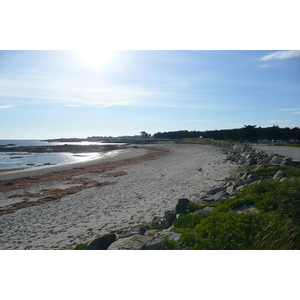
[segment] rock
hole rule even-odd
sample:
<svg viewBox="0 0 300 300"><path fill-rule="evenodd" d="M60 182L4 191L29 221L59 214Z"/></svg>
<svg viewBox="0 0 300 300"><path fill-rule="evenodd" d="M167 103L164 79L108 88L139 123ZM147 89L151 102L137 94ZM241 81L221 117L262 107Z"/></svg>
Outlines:
<svg viewBox="0 0 300 300"><path fill-rule="evenodd" d="M162 243L163 243L164 239L162 236L155 236L151 238L145 242L141 249L142 250L155 250L159 248Z"/></svg>
<svg viewBox="0 0 300 300"><path fill-rule="evenodd" d="M195 214L200 215L202 215L207 216L209 212L215 209L215 207L206 207L203 209L195 211Z"/></svg>
<svg viewBox="0 0 300 300"><path fill-rule="evenodd" d="M176 214L169 211L165 211L165 219L166 221L171 223L172 224L175 219L176 221Z"/></svg>
<svg viewBox="0 0 300 300"><path fill-rule="evenodd" d="M212 189L207 192L207 195L212 195L218 193L218 192L226 190L226 186L222 186L217 188Z"/></svg>
<svg viewBox="0 0 300 300"><path fill-rule="evenodd" d="M281 164L279 165L284 166L294 166L295 164L292 160L291 158L284 158Z"/></svg>
<svg viewBox="0 0 300 300"><path fill-rule="evenodd" d="M272 165L280 165L282 163L283 159L278 155L275 155L271 158L270 163Z"/></svg>
<svg viewBox="0 0 300 300"><path fill-rule="evenodd" d="M233 195L235 191L235 186L233 185L229 186L228 186L226 190L226 193L230 195Z"/></svg>
<svg viewBox="0 0 300 300"><path fill-rule="evenodd" d="M241 177L240 179L243 180L245 180L249 174L249 173L247 170Z"/></svg>
<svg viewBox="0 0 300 300"><path fill-rule="evenodd" d="M283 178L284 176L284 174L280 169L273 177L274 180L279 180Z"/></svg>
<svg viewBox="0 0 300 300"><path fill-rule="evenodd" d="M217 202L220 202L222 199L226 194L225 192L221 191L219 192L213 196L213 200Z"/></svg>
<svg viewBox="0 0 300 300"><path fill-rule="evenodd" d="M139 233L140 235L144 235L145 233L149 228L149 226L147 225L143 226L142 225L139 229Z"/></svg>
<svg viewBox="0 0 300 300"><path fill-rule="evenodd" d="M99 238L98 238L91 242L87 249L88 250L107 250L107 249L116 239L116 235L114 234L110 234L103 236Z"/></svg>
<svg viewBox="0 0 300 300"><path fill-rule="evenodd" d="M285 181L293 180L293 178L289 177L282 177L284 178L280 179L280 182Z"/></svg>
<svg viewBox="0 0 300 300"><path fill-rule="evenodd" d="M168 240L178 241L181 235L182 234L172 232L164 231L160 233L160 235L153 237L147 241L145 243L142 248L142 250L155 250L159 248L166 238L170 239Z"/></svg>
<svg viewBox="0 0 300 300"><path fill-rule="evenodd" d="M179 199L177 204L175 208L175 214L185 213L187 207L190 202L188 199L184 198L180 199Z"/></svg>
<svg viewBox="0 0 300 300"><path fill-rule="evenodd" d="M245 205L245 206L234 209L234 211L238 212L239 213L246 212L255 213L259 213L258 209L253 205Z"/></svg>
<svg viewBox="0 0 300 300"><path fill-rule="evenodd" d="M162 217L154 216L152 220L152 223L160 222L162 219Z"/></svg>
<svg viewBox="0 0 300 300"><path fill-rule="evenodd" d="M145 242L151 238L150 236L138 235L134 235L134 236L123 238L121 238L116 241L109 246L107 250L141 250Z"/></svg>
<svg viewBox="0 0 300 300"><path fill-rule="evenodd" d="M145 233L149 228L149 227L150 226L146 225L144 226L143 226L137 229L123 235L119 236L119 238L125 238L133 236L138 234L140 235L144 235Z"/></svg>
<svg viewBox="0 0 300 300"><path fill-rule="evenodd" d="M255 157L251 157L245 161L244 164L248 166L255 165L257 163L257 159L256 161Z"/></svg>

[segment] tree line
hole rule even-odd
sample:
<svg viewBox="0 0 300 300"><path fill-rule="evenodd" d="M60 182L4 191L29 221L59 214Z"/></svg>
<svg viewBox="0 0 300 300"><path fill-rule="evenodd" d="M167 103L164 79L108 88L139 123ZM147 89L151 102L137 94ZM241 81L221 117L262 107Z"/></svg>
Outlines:
<svg viewBox="0 0 300 300"><path fill-rule="evenodd" d="M233 129L211 130L207 131L189 131L185 130L165 132L158 132L153 135L153 138L164 139L171 139L194 138L206 138L218 140L250 141L267 140L300 140L300 128L296 127L291 129L287 127L285 128L281 128L276 125L269 127L262 128L255 125L245 125L243 128Z"/></svg>

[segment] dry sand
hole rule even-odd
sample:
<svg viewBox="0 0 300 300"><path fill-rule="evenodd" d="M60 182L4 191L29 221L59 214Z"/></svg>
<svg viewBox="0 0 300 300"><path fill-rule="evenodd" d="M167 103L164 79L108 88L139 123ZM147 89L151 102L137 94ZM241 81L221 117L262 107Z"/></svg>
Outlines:
<svg viewBox="0 0 300 300"><path fill-rule="evenodd" d="M165 210L173 209L178 199L184 197L196 202L204 191L218 185L236 169L237 165L225 160L226 156L216 147L208 145L187 145L166 144L157 146L166 152L159 152L141 147L133 148L123 152L118 156L110 157L107 161L115 161L110 164L100 164L95 162L86 169L82 166L78 169L72 169L66 172L50 173L34 178L15 179L14 184L9 181L2 181L3 185L0 195L0 207L4 213L0 216L0 249L70 249L79 243L89 242L97 237L115 230L150 222L155 215L163 216ZM51 195L46 201L38 203L40 197L47 193ZM30 206L35 201L40 205ZM11 207L13 212L5 213ZM153 157L148 157L153 152ZM154 158L156 152L158 156Z"/></svg>

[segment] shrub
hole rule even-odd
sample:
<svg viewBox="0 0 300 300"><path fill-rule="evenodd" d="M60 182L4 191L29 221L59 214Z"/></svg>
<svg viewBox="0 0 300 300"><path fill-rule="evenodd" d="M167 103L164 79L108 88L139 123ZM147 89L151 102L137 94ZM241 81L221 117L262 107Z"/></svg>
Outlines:
<svg viewBox="0 0 300 300"><path fill-rule="evenodd" d="M173 223L174 227L177 228L193 228L198 224L200 223L203 218L205 218L205 216L204 215L188 214L187 215L183 215L177 218Z"/></svg>
<svg viewBox="0 0 300 300"><path fill-rule="evenodd" d="M298 228L287 217L283 218L274 213L255 214L230 212L213 214L204 219L193 229L187 228L186 230L182 229L176 230L182 234L180 241L185 245L186 249L211 250L235 250L258 249L300 249L300 233Z"/></svg>

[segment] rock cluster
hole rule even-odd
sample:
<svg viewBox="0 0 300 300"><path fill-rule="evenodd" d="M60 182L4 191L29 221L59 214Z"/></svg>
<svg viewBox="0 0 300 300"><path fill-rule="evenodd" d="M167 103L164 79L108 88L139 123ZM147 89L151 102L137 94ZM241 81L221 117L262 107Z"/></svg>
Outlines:
<svg viewBox="0 0 300 300"><path fill-rule="evenodd" d="M284 177L284 173L280 170L273 176L253 176L250 171L263 167L297 166L297 162L292 161L292 159L280 156L276 154L268 156L265 152L256 150L248 145L238 144L233 145L227 144L220 145L224 152L228 155L227 159L235 162L242 166L249 167L245 170L237 173L229 178L230 181L206 192L200 200L204 204L209 204L222 203L247 186L262 182L263 181L272 179L279 180L288 180L288 177Z"/></svg>
<svg viewBox="0 0 300 300"><path fill-rule="evenodd" d="M270 156L264 152L260 150L255 149L249 145L245 144L233 144L235 145L225 143L219 145L222 149L224 153L228 155L227 159L235 162L239 164L239 165L252 166L256 165L258 167L282 166L293 166L297 164L297 162L295 162L290 158L283 157L276 154Z"/></svg>
<svg viewBox="0 0 300 300"><path fill-rule="evenodd" d="M148 225L143 226L126 234L118 236L114 233L109 234L98 238L91 242L87 249L88 250L155 250L159 248L166 238L169 240L178 241L180 237L180 233L169 232L172 228L172 223L181 213L185 213L190 202L188 199L182 198L184 199L179 199L177 204L174 209L175 214L168 210L165 212L163 217L154 216L152 220L151 228L155 228L150 230Z"/></svg>

